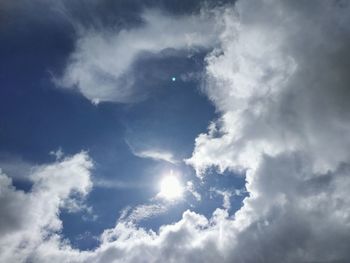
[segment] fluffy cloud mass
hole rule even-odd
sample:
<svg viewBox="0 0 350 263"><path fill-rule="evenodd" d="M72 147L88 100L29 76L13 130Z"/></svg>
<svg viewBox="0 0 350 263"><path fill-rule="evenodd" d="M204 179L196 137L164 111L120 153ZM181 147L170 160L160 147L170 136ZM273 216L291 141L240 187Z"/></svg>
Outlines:
<svg viewBox="0 0 350 263"><path fill-rule="evenodd" d="M6 174L0 173L0 207L1 211L0 218L0 262L30 262L34 252L49 243L56 244L58 249L60 238L58 232L62 227L62 223L58 216L60 209L65 207L69 208L77 199L72 196L84 197L90 190L92 185L90 179L90 170L92 167L92 163L86 153L82 152L59 163L35 167L29 176L33 184L32 188L30 192L25 192L17 190L13 187L11 179ZM44 253L50 253L49 250Z"/></svg>
<svg viewBox="0 0 350 263"><path fill-rule="evenodd" d="M192 157L187 161L196 168L198 176L203 176L208 167L215 166L222 170L246 171L247 190L251 196L244 200L244 207L235 214L235 222L240 225L241 231L236 237L238 241L233 258L239 262L344 262L348 259L349 225L348 197L343 188L349 184L350 141L348 136L350 125L348 100L349 90L349 7L347 3L338 1L239 1L236 6L238 18L227 12L226 29L221 36L222 48L207 57L207 84L204 89L223 116L211 125L208 134L201 134L196 140L196 146Z"/></svg>
<svg viewBox="0 0 350 263"><path fill-rule="evenodd" d="M192 157L187 160L197 171L198 176L205 178L207 169L214 166L223 171L227 169L245 174L248 195L243 202L243 207L231 216L226 209L217 209L209 219L197 213L186 211L181 220L171 225L164 225L156 232L143 230L130 222L119 221L114 228L105 230L101 237L101 244L94 251L80 251L72 248L62 240L57 231L62 227L57 215L74 191L86 194L91 186L88 174L93 165L84 152L54 164L39 168L32 173L33 189L28 194L14 189L9 178L2 174L0 178L0 203L2 212L0 216L0 257L3 262L153 262L235 262L250 263L263 262L346 263L350 257L350 199L348 193L350 185L350 111L349 107L350 59L350 5L345 1L311 1L239 0L235 5L220 9L221 15L212 17L211 23L219 23L222 30L217 35L220 45L206 57L206 81L203 89L222 116L210 125L208 133L198 135ZM131 93L115 88L114 81L120 79L140 50L156 51L166 47L181 48L186 45L185 39L178 42L180 28L187 27L191 33L198 29L188 20L177 21L162 17L163 23L175 24L159 41L153 42L154 37L165 28L146 15L147 26L133 31L121 32L107 41L98 35L91 38L89 34L81 39L65 77L67 85L76 85L87 98L125 102ZM214 39L199 36L194 38L194 44L212 44ZM95 88L102 78L105 84L97 93ZM134 44L124 52L125 42ZM111 51L111 46L119 46Z"/></svg>

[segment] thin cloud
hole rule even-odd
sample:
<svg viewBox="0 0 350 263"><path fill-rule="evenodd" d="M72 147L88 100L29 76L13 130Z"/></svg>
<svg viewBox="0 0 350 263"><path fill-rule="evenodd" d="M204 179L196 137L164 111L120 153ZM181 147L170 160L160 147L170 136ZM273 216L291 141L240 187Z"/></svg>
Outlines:
<svg viewBox="0 0 350 263"><path fill-rule="evenodd" d="M174 164L178 164L179 162L174 156L171 152L159 149L136 149L136 147L131 144L128 140L124 140L129 147L131 151L136 157L151 159L157 161L163 161L168 162Z"/></svg>
<svg viewBox="0 0 350 263"><path fill-rule="evenodd" d="M210 18L216 14L208 12L198 15L184 15L180 17L166 15L160 11L153 9L146 9L141 16L144 24L141 26L125 30L115 31L112 29L101 30L91 29L83 29L76 42L76 49L71 55L66 66L63 76L53 78L54 82L60 87L79 90L83 95L94 103L109 101L123 103L127 103L136 101L145 97L148 92L135 85L136 81L135 76L138 74L133 74L132 69L133 64L141 53L158 53L167 48L190 50L197 47L206 48L215 46L217 36L215 28Z"/></svg>
<svg viewBox="0 0 350 263"><path fill-rule="evenodd" d="M152 159L158 161L165 161L174 164L178 163L179 161L175 159L175 158L171 152L169 152L158 150L144 150L146 151L134 152L133 152L135 156L137 156L141 158L147 158Z"/></svg>
<svg viewBox="0 0 350 263"><path fill-rule="evenodd" d="M149 185L145 184L147 183L142 182L126 181L122 181L115 178L106 178L102 179L97 177L93 179L94 186L97 187L105 188L120 189L124 189L143 188Z"/></svg>
<svg viewBox="0 0 350 263"><path fill-rule="evenodd" d="M164 213L168 211L170 207L170 203L161 203L157 202L159 203L155 203L145 204L139 205L133 208L130 208L124 211L119 219L120 222L126 222L139 223L139 222L156 216Z"/></svg>

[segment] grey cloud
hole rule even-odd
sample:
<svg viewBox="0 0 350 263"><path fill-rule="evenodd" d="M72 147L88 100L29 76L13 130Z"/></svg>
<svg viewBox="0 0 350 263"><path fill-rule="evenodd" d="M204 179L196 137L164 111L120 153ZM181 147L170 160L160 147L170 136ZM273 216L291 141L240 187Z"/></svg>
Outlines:
<svg viewBox="0 0 350 263"><path fill-rule="evenodd" d="M348 78L346 61L349 53L346 47L348 40L348 30L345 22L348 6L341 8L331 3L314 4L313 13L306 15L304 8L308 11L309 4L291 5L284 3L267 2L263 4L253 3L247 1L236 7L241 10L239 32L235 24L229 26L227 31L234 32L223 37L223 55L212 54L208 59L208 83L206 91L223 115L217 125L223 135L219 140L211 135L204 134L197 138L197 148L192 159L194 164L204 168L206 160L223 168L231 166L250 166L245 160L254 159L257 152L266 151L272 154L282 151L302 148L315 158L315 169L326 171L333 168L340 162L349 160L349 154L345 145L349 144L347 137L342 136L348 132L348 106L343 100L348 97L347 82ZM248 11L262 4L262 12L258 14ZM212 146L212 151L204 151ZM217 156L216 148L221 150ZM343 139L334 141L334 137ZM203 150L203 159L199 156ZM329 25L334 25L333 32ZM201 148L203 141L206 146Z"/></svg>
<svg viewBox="0 0 350 263"><path fill-rule="evenodd" d="M349 56L349 4L332 1L325 2L311 1L238 1L236 7L239 17L233 12L227 12L227 33L222 35L222 49L207 56L207 85L203 88L222 114L221 118L209 128L209 132L198 137L193 155L187 162L195 167L199 176L204 176L206 169L213 165L223 170L228 169L246 171L248 197L244 201L244 206L235 215L235 224L241 224L242 231L237 235L238 245L232 249L232 258L237 262L344 262L349 258L348 249L348 198L342 189L348 184L349 170L339 172L340 168L349 164L350 159L348 131L350 126L348 97L349 69L347 63Z"/></svg>
<svg viewBox="0 0 350 263"><path fill-rule="evenodd" d="M0 154L0 167L3 173L9 175L13 179L19 180L21 181L25 181L29 178L26 178L26 173L32 169L35 165L20 158L22 157L5 154Z"/></svg>
<svg viewBox="0 0 350 263"><path fill-rule="evenodd" d="M239 234L238 239L240 241L236 249L242 253L233 255L238 262L258 262L280 262L342 262L349 258L348 247L349 238L348 231L349 210L347 205L349 198L343 194L343 187L349 184L348 168L334 172L320 187L318 180L321 175L316 175L312 173L312 168L303 158L302 154L290 153L274 157L264 156L258 169L248 185L249 190L255 195L251 198L247 198L244 202L244 208L235 215L238 221L242 215L244 219L251 218L247 228ZM316 178L309 179L312 175Z"/></svg>
<svg viewBox="0 0 350 263"><path fill-rule="evenodd" d="M105 230L101 238L101 245L93 251L78 251L61 242L60 236L54 235L48 240L38 239L26 252L30 261L39 262L75 262L265 262L332 263L347 262L349 258L350 230L350 201L348 190L350 186L349 115L348 71L350 20L348 3L336 1L302 1L246 0L237 2L235 9L228 7L218 20L224 28L219 37L221 48L215 50L207 58L207 81L204 90L220 112L221 118L210 126L209 132L198 136L192 158L188 160L201 176L206 176L205 169L216 165L222 170L228 169L246 171L246 188L249 196L244 199L243 207L231 216L225 210L217 209L210 218L187 210L177 223L162 226L156 233L124 222L118 222L114 228ZM73 184L61 185L62 179L58 175L49 180L45 180L46 172L65 167L62 163L54 168L44 169L35 176L36 193L45 193L40 189L50 189L58 199L64 199L73 188ZM7 231L6 242L1 244L1 253L8 257L14 250L9 250L18 238L13 232L15 227L9 225L1 231ZM1 187L3 196L15 195L9 200L20 200L24 194L12 188L6 176L2 176ZM59 206L55 202L43 225L51 225L53 233L61 226L55 215ZM23 221L19 219L13 223L21 226ZM85 193L89 187L78 189ZM24 219L29 215L17 215ZM81 170L86 176L86 169Z"/></svg>

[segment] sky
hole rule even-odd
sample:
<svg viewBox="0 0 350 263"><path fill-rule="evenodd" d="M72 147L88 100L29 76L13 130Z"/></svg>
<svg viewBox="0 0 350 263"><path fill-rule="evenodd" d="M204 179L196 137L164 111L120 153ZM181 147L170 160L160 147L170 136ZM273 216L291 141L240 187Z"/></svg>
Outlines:
<svg viewBox="0 0 350 263"><path fill-rule="evenodd" d="M320 1L314 0L238 0L234 1L106 0L0 0L0 262L134 263L145 262L326 263L345 263L350 261L350 103L350 2L339 0Z"/></svg>

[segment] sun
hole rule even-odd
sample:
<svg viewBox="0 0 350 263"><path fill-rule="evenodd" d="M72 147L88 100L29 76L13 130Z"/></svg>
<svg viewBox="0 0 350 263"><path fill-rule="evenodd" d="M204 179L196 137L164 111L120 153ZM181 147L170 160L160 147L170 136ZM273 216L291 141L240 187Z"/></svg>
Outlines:
<svg viewBox="0 0 350 263"><path fill-rule="evenodd" d="M168 175L163 178L160 183L160 191L158 195L163 198L169 200L173 200L181 198L183 194L184 189L179 180L176 176L172 175Z"/></svg>

